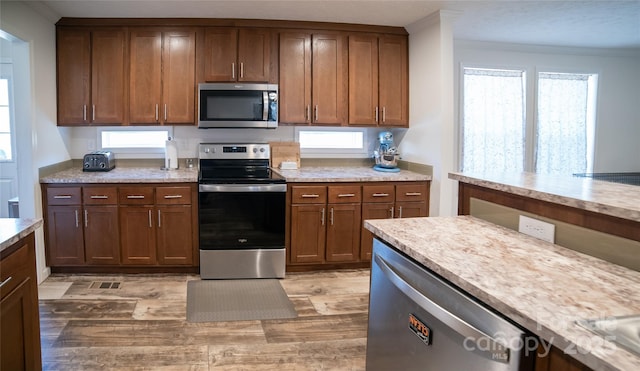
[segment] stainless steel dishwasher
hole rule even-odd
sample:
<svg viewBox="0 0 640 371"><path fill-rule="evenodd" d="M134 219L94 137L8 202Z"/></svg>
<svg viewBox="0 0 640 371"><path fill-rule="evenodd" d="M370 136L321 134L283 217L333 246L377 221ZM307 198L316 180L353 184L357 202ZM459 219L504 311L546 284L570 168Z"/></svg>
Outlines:
<svg viewBox="0 0 640 371"><path fill-rule="evenodd" d="M366 367L367 371L386 370L397 370L446 371L450 370L479 371L533 370L535 359L535 351L525 351L527 333L479 303L467 294L438 277L433 273L418 265L398 251L374 238L372 261Z"/></svg>

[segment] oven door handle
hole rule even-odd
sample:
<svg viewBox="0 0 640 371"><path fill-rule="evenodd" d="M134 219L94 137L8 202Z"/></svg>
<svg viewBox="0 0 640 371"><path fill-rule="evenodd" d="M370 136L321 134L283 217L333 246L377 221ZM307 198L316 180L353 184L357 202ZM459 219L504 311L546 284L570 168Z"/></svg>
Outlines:
<svg viewBox="0 0 640 371"><path fill-rule="evenodd" d="M199 184L199 192L219 192L236 193L259 192L286 192L287 188L287 184L225 184L221 185L211 184Z"/></svg>

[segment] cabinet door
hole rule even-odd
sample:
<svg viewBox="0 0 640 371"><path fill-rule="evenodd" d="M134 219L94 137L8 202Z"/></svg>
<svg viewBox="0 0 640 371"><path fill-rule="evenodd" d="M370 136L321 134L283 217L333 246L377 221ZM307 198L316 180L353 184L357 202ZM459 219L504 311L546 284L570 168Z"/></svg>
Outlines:
<svg viewBox="0 0 640 371"><path fill-rule="evenodd" d="M153 207L149 206L120 206L119 211L119 215L122 256L122 263L130 265L155 265L157 260L156 257L156 240L154 223L155 219Z"/></svg>
<svg viewBox="0 0 640 371"><path fill-rule="evenodd" d="M389 202L387 203L362 203L362 220L381 219L388 219L393 217L394 209L394 204ZM361 226L361 239L360 260L370 260L372 251L373 236L370 231Z"/></svg>
<svg viewBox="0 0 640 371"><path fill-rule="evenodd" d="M80 206L48 206L47 215L47 251L48 265L53 266L83 265L85 261L82 222L82 214Z"/></svg>
<svg viewBox="0 0 640 371"><path fill-rule="evenodd" d="M326 210L325 205L291 205L291 263L322 263L324 260L325 244L326 222Z"/></svg>
<svg viewBox="0 0 640 371"><path fill-rule="evenodd" d="M344 125L346 116L347 80L347 56L345 35L337 33L329 34L313 34L312 41L312 122L319 125Z"/></svg>
<svg viewBox="0 0 640 371"><path fill-rule="evenodd" d="M279 95L279 123L295 124L308 123L312 120L310 116L311 110L311 35L306 33L280 33L280 55L279 62L280 66Z"/></svg>
<svg viewBox="0 0 640 371"><path fill-rule="evenodd" d="M238 33L236 28L219 28L208 28L205 32L204 67L205 81L212 82L228 82L235 81L238 72L236 64L237 60L237 49Z"/></svg>
<svg viewBox="0 0 640 371"><path fill-rule="evenodd" d="M91 122L95 124L124 124L124 97L125 93L124 68L125 32L120 29L110 29L101 31L92 31L92 52L91 103Z"/></svg>
<svg viewBox="0 0 640 371"><path fill-rule="evenodd" d="M361 213L360 204L328 204L328 222L326 242L326 260L330 262L344 262L357 261L359 258L359 253L361 229Z"/></svg>
<svg viewBox="0 0 640 371"><path fill-rule="evenodd" d="M271 31L262 29L240 29L238 33L238 58L239 70L237 71L238 81L255 82L268 82L270 78L270 71L271 59L270 55L271 37Z"/></svg>
<svg viewBox="0 0 640 371"><path fill-rule="evenodd" d="M87 108L90 104L91 82L91 35L89 31L79 30L70 30L59 28L57 32L57 107L58 125L88 124Z"/></svg>
<svg viewBox="0 0 640 371"><path fill-rule="evenodd" d="M378 125L378 39L376 35L350 35L348 48L349 54L349 125Z"/></svg>
<svg viewBox="0 0 640 371"><path fill-rule="evenodd" d="M17 288L1 300L0 305L0 347L0 370L42 370L41 360L37 292L37 287L33 280L36 277L23 280Z"/></svg>
<svg viewBox="0 0 640 371"><path fill-rule="evenodd" d="M195 118L195 53L196 33L194 29L186 31L173 31L164 33L162 59L162 94L163 100L161 117L164 124L195 124Z"/></svg>
<svg viewBox="0 0 640 371"><path fill-rule="evenodd" d="M120 245L118 219L118 210L115 204L110 206L85 206L84 211L84 236L86 260L88 264L105 265L118 265L120 262Z"/></svg>
<svg viewBox="0 0 640 371"><path fill-rule="evenodd" d="M427 204L424 202L396 202L395 209L396 217L400 218L423 217L428 216L427 209Z"/></svg>
<svg viewBox="0 0 640 371"><path fill-rule="evenodd" d="M130 66L129 121L133 124L154 124L159 123L160 117L162 65L162 34L159 30L132 30L130 34Z"/></svg>
<svg viewBox="0 0 640 371"><path fill-rule="evenodd" d="M408 112L408 55L407 36L384 35L380 37L379 46L379 99L380 109L379 126L389 126L408 127L409 123Z"/></svg>
<svg viewBox="0 0 640 371"><path fill-rule="evenodd" d="M192 209L192 205L175 205L171 206L163 206L157 207L157 240L158 260L159 264L166 265L192 265L193 261L193 254Z"/></svg>

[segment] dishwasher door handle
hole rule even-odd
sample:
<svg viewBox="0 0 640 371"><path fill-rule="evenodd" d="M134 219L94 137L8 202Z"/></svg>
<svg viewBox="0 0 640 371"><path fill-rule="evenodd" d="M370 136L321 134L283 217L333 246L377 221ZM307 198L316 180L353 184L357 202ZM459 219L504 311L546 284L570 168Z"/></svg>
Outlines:
<svg viewBox="0 0 640 371"><path fill-rule="evenodd" d="M453 330L467 338L472 339L474 343L481 341L483 342L482 347L478 346L474 351L493 361L505 363L509 363L510 357L510 349L505 345L495 339L491 336L476 328L434 302L404 280L394 271L382 257L375 255L374 261L379 267L386 278L390 280L393 285L422 308L430 314ZM488 339L489 345L485 343Z"/></svg>

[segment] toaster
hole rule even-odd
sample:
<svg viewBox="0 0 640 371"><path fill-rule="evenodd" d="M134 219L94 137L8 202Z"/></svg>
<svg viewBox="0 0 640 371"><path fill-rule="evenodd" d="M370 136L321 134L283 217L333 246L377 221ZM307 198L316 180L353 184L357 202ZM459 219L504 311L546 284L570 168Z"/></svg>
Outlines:
<svg viewBox="0 0 640 371"><path fill-rule="evenodd" d="M115 168L115 161L113 153L110 151L95 151L84 155L83 161L83 171L109 171Z"/></svg>

